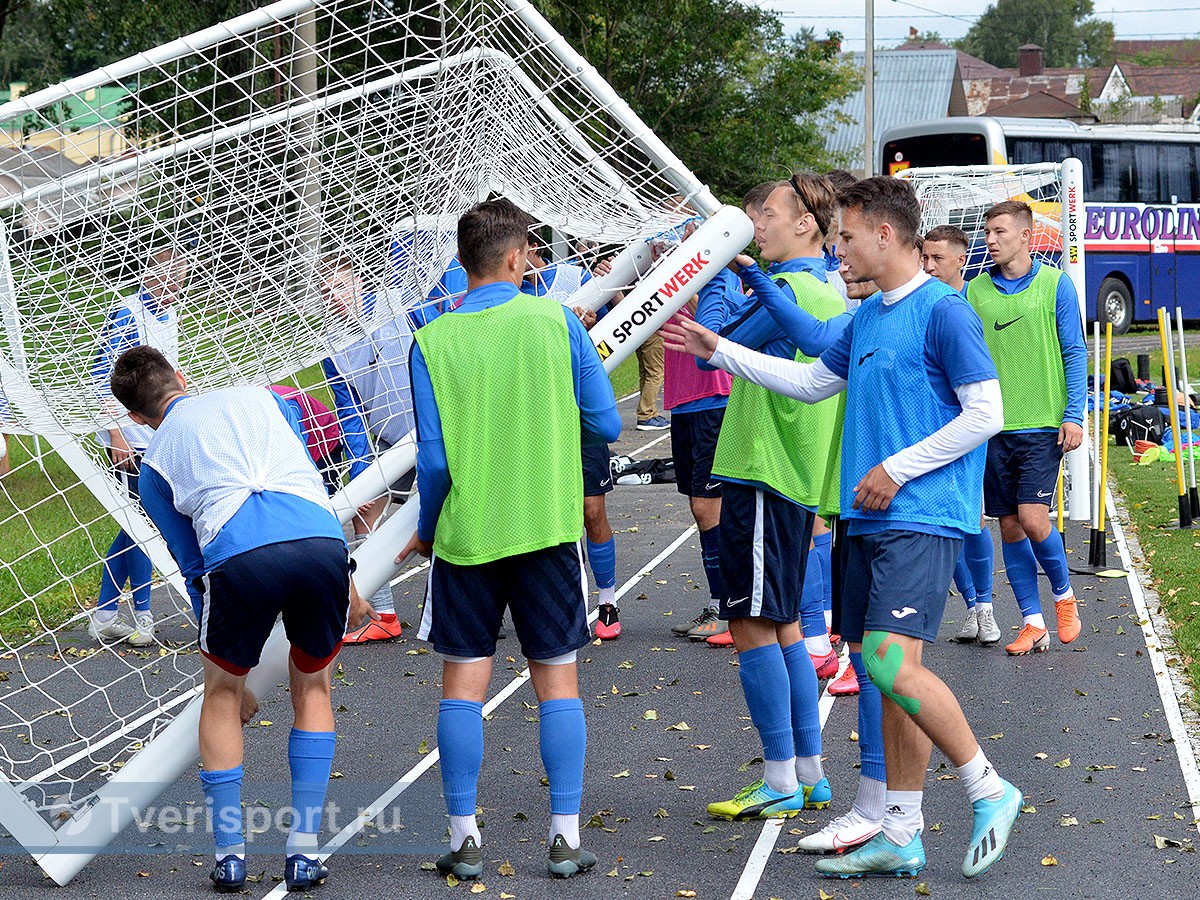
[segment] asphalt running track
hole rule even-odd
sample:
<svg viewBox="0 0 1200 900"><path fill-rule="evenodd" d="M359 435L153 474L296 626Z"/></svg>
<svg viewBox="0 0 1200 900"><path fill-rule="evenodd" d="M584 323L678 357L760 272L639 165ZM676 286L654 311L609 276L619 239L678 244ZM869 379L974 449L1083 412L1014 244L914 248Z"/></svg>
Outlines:
<svg viewBox="0 0 1200 900"><path fill-rule="evenodd" d="M480 784L485 858L484 897L545 898L673 897L690 890L699 898L913 897L914 881L831 882L812 873L813 857L790 852L797 834L825 823L827 812L769 824L709 821L704 803L726 797L761 774L760 745L746 714L732 652L671 637L668 626L696 613L707 594L687 502L670 486L620 487L609 497L610 520L618 534L618 581L624 634L617 642L584 648L580 670L589 730L588 765L583 804L584 840L601 860L592 874L556 883L545 874L547 793L537 752L536 702L513 639L501 643L487 709L485 765ZM926 786L926 868L919 878L934 897L1194 898L1198 881L1193 805L1200 793L1191 743L1184 736L1196 717L1178 707L1160 644L1163 623L1148 615L1141 585L1076 576L1085 630L1072 649L1053 642L1050 653L1013 660L1001 650L939 642L925 659L954 688L991 761L1023 790L1027 804L1003 861L979 882L964 881L959 870L971 826L964 794L936 750ZM336 831L325 825L332 877L312 896L418 898L469 894L470 883L452 887L424 866L446 848L435 733L439 660L407 637L392 644L345 649L334 691L340 737L329 798L339 809ZM3 898L130 896L174 898L208 893L209 836L183 833L147 814L156 825L121 836L122 853L97 857L66 889L53 886L23 851L1 838ZM247 730L247 819L264 823L287 800L286 736L289 707L283 690L263 700L259 723ZM856 701L824 697L825 768L834 788L834 814L846 810L857 782ZM248 896L282 898L281 855L250 846ZM632 430L632 401L621 403L628 430L613 451L669 456L669 437ZM395 586L402 618L415 623L425 580L418 570ZM185 810L202 796L197 776L188 775L163 797ZM1020 621L1002 572L997 577L997 615L1004 629ZM962 606L950 598L942 638L957 631ZM1086 528L1071 527L1068 546L1086 548ZM253 839L271 842L276 833L269 828Z"/></svg>

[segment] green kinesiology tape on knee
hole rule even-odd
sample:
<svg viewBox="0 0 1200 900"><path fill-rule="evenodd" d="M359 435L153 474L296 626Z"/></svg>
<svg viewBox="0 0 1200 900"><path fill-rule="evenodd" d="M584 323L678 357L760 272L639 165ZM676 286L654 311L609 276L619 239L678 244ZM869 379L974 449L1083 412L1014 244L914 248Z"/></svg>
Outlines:
<svg viewBox="0 0 1200 900"><path fill-rule="evenodd" d="M871 632L864 636L862 648L862 655L870 678L882 694L890 698L909 715L916 715L920 709L920 700L898 694L894 691L894 683L904 659L904 649L896 643L891 644L882 658L878 655L878 651L883 642L889 635L885 632Z"/></svg>

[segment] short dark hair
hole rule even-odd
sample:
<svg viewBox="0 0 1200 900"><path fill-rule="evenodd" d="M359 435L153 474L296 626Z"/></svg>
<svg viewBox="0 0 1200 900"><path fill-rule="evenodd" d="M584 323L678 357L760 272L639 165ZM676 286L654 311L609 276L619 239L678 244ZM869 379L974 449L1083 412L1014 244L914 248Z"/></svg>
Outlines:
<svg viewBox="0 0 1200 900"><path fill-rule="evenodd" d="M860 180L840 192L837 197L837 205L844 210L857 210L866 218L877 224L887 222L895 229L898 241L914 247L920 220L920 207L914 190L909 181L888 176L876 176Z"/></svg>
<svg viewBox="0 0 1200 900"><path fill-rule="evenodd" d="M962 229L955 226L946 224L937 226L929 230L924 237L925 241L945 242L949 244L955 244L961 247L964 253L969 250L970 242L966 234Z"/></svg>
<svg viewBox="0 0 1200 900"><path fill-rule="evenodd" d="M139 346L127 350L116 360L110 380L110 388L115 398L130 411L149 418L155 417L160 413L163 400L170 394L179 389L174 367L160 351L148 346Z"/></svg>
<svg viewBox="0 0 1200 900"><path fill-rule="evenodd" d="M991 207L984 215L984 223L988 222L1001 215L1010 215L1021 221L1025 227L1033 228L1034 219L1031 207L1023 201L1010 199L998 203Z"/></svg>
<svg viewBox="0 0 1200 900"><path fill-rule="evenodd" d="M827 173L826 177L830 180L836 192L839 192L852 185L858 180L852 173L844 169L834 169Z"/></svg>
<svg viewBox="0 0 1200 900"><path fill-rule="evenodd" d="M460 262L469 276L481 277L493 273L512 249L525 250L528 245L530 230L535 223L533 218L506 198L502 197L476 204L458 220L458 253Z"/></svg>
<svg viewBox="0 0 1200 900"><path fill-rule="evenodd" d="M835 210L835 199L836 193L832 184L827 176L809 172L793 174L786 184L790 187L801 215L808 213L813 216L821 235L827 234L830 228Z"/></svg>
<svg viewBox="0 0 1200 900"><path fill-rule="evenodd" d="M750 189L746 194L742 202L742 209L753 208L761 211L766 200L775 189L782 183L778 181L767 181L759 184Z"/></svg>

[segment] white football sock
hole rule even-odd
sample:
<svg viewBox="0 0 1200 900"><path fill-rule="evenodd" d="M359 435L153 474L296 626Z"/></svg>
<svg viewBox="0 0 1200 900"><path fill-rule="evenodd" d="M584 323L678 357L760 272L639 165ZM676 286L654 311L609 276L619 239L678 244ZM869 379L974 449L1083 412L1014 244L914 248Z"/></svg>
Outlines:
<svg viewBox="0 0 1200 900"><path fill-rule="evenodd" d="M460 849L467 837L474 837L477 846L482 844L475 814L460 816L450 816L450 825L451 837L450 844L452 852Z"/></svg>
<svg viewBox="0 0 1200 900"><path fill-rule="evenodd" d="M795 794L799 787L795 769L795 758L785 760L766 760L764 766L764 781L769 788L778 793L790 795Z"/></svg>
<svg viewBox="0 0 1200 900"><path fill-rule="evenodd" d="M882 822L885 817L887 791L885 782L864 776L860 776L857 791L852 810L868 821L877 822Z"/></svg>
<svg viewBox="0 0 1200 900"><path fill-rule="evenodd" d="M887 839L898 846L906 846L923 828L923 816L921 808L923 791L897 791L887 790L885 800L885 817L883 823L883 831Z"/></svg>
<svg viewBox="0 0 1200 900"><path fill-rule="evenodd" d="M561 814L552 814L549 828L548 843L551 843L556 835L561 835L571 849L578 849L580 845L579 822L578 814L571 815Z"/></svg>
<svg viewBox="0 0 1200 900"><path fill-rule="evenodd" d="M996 800L1004 795L1004 786L998 774L987 759L980 747L973 758L961 767L956 768L971 803L981 799Z"/></svg>
<svg viewBox="0 0 1200 900"><path fill-rule="evenodd" d="M810 655L820 657L826 656L832 652L832 645L828 633L824 633L818 636L804 638L805 645Z"/></svg>
<svg viewBox="0 0 1200 900"><path fill-rule="evenodd" d="M803 757L797 756L795 760L795 771L799 783L810 786L817 784L824 777L820 756L813 756Z"/></svg>

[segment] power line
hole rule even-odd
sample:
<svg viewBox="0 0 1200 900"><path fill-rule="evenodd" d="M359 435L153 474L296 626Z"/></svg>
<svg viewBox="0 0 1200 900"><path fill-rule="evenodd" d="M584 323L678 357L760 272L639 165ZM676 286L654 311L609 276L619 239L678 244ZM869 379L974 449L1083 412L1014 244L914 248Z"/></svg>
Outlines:
<svg viewBox="0 0 1200 900"><path fill-rule="evenodd" d="M891 0L899 5L911 7L925 12L933 14L938 17L942 17L954 19L970 23L974 23L978 17L969 18L953 14L945 13L940 11L917 5L906 0Z"/></svg>
<svg viewBox="0 0 1200 900"><path fill-rule="evenodd" d="M930 11L929 15L892 14L876 15L875 19L913 20L947 18L955 19L973 24L977 20L951 14ZM862 21L864 17L860 15L809 15L776 11L777 15L782 19L841 20ZM1106 15L1132 15L1144 13L1175 12L1187 12L1200 11L1200 7L1173 7L1138 10L1114 10Z"/></svg>

